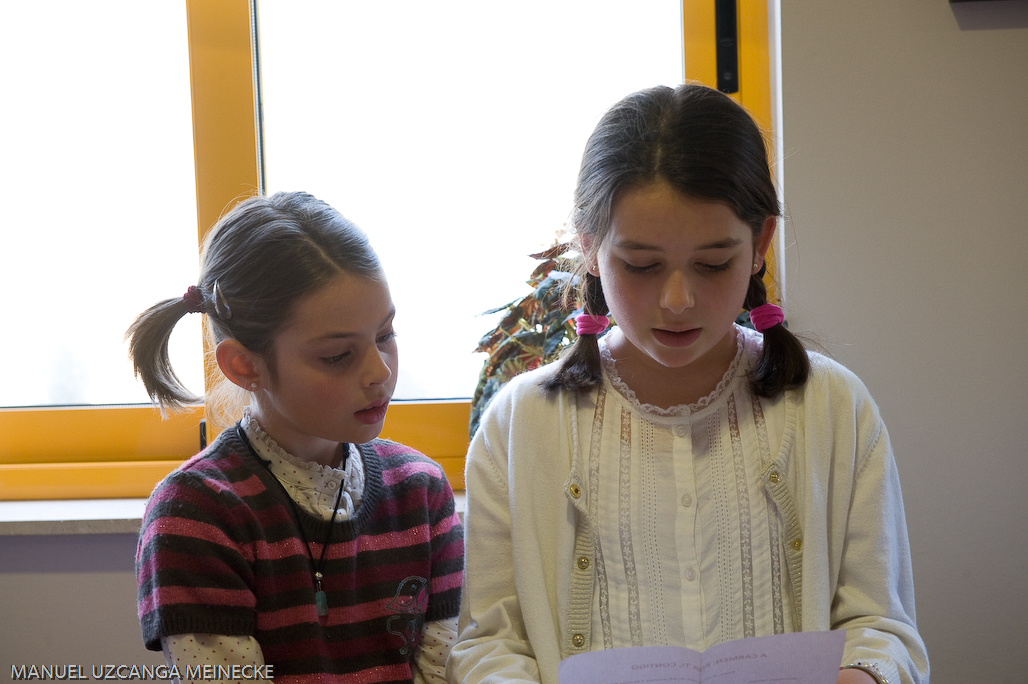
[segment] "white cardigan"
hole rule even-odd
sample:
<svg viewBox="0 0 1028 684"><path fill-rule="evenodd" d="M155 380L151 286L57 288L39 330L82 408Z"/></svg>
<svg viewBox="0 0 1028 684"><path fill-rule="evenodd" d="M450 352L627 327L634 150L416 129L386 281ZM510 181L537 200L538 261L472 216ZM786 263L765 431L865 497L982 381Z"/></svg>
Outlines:
<svg viewBox="0 0 1028 684"><path fill-rule="evenodd" d="M588 516L589 476L581 447L578 402L591 400L568 392L546 393L539 384L553 369L545 368L516 377L494 398L471 445L467 461L466 564L458 640L447 663L449 681L464 684L522 682L557 684L557 665L564 657L594 649L591 631L594 584L595 534ZM927 654L916 628L910 555L898 477L888 437L877 408L861 381L841 365L811 352L811 375L805 386L772 403L786 428L775 458L765 466L761 477L781 520L798 630L847 629L843 663L874 661L892 684L928 682ZM755 353L761 338L746 331L747 353Z"/></svg>

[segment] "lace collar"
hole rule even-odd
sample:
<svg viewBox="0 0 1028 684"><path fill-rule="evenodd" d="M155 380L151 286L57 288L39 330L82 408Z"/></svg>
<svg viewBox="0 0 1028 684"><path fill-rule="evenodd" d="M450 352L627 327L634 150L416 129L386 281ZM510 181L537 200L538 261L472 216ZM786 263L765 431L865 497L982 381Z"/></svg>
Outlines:
<svg viewBox="0 0 1028 684"><path fill-rule="evenodd" d="M746 335L744 330L736 326L736 354L719 383L711 393L691 404L682 404L665 408L646 403L641 403L632 389L618 375L615 362L606 343L606 335L598 340L602 365L606 378L616 391L622 396L638 411L662 417L678 417L691 415L709 406L721 398L734 383L741 379L745 380L747 376L746 368L740 369L746 356Z"/></svg>
<svg viewBox="0 0 1028 684"><path fill-rule="evenodd" d="M362 499L365 485L365 474L361 454L354 444L350 444L344 469L335 468L300 459L289 453L264 431L246 408L239 424L260 457L269 461L272 474L280 480L292 498L309 512L326 519L331 516L334 500L339 487L343 488L343 500L338 515L340 519L347 519L353 516Z"/></svg>

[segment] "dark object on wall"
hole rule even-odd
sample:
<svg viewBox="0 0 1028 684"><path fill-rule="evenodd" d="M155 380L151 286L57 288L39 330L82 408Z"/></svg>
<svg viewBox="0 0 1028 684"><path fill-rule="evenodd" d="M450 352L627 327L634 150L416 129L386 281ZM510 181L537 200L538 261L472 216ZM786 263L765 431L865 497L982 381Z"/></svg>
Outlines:
<svg viewBox="0 0 1028 684"><path fill-rule="evenodd" d="M967 31L1022 29L1028 28L1028 0L950 0L951 10L961 30Z"/></svg>
<svg viewBox="0 0 1028 684"><path fill-rule="evenodd" d="M717 76L717 90L726 93L735 93L739 92L737 17L737 11L736 0L716 0L715 13L716 56Z"/></svg>

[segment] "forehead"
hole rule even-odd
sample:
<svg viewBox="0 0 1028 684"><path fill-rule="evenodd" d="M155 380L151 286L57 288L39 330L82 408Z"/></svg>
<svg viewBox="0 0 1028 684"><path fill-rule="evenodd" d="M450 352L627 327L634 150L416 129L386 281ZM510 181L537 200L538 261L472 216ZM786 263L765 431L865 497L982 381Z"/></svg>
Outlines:
<svg viewBox="0 0 1028 684"><path fill-rule="evenodd" d="M394 310L389 289L385 280L342 273L335 276L324 285L300 298L296 303L291 318L280 335L297 340L311 340L327 337L374 333L390 318Z"/></svg>
<svg viewBox="0 0 1028 684"><path fill-rule="evenodd" d="M752 231L727 204L697 199L683 194L663 181L627 190L622 194L613 207L610 228L605 240L609 247L634 249L643 248L668 248L677 246L708 247L725 247L752 243Z"/></svg>

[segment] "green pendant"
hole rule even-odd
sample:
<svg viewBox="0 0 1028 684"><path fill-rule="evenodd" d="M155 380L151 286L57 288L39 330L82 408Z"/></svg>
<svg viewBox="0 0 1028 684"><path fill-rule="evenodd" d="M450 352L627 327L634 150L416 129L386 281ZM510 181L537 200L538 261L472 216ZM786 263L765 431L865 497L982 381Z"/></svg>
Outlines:
<svg viewBox="0 0 1028 684"><path fill-rule="evenodd" d="M320 616L326 616L328 613L328 605L327 596L324 591L317 591L315 595L317 614Z"/></svg>

